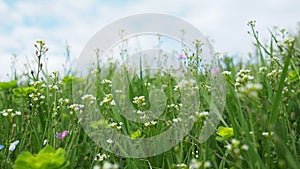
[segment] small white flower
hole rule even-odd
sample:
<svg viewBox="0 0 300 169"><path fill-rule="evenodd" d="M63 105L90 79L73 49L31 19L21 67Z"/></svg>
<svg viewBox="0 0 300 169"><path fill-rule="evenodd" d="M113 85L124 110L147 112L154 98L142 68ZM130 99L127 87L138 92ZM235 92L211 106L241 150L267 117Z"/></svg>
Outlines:
<svg viewBox="0 0 300 169"><path fill-rule="evenodd" d="M114 106L115 104L116 106L115 100L112 100L110 103L110 105Z"/></svg>
<svg viewBox="0 0 300 169"><path fill-rule="evenodd" d="M96 97L94 97L94 96L90 94L87 94L81 97L81 99L85 101L89 101L91 105L93 102L94 104L95 99L96 101Z"/></svg>
<svg viewBox="0 0 300 169"><path fill-rule="evenodd" d="M205 161L203 166L204 168L208 168L212 167L212 165L210 161Z"/></svg>
<svg viewBox="0 0 300 169"><path fill-rule="evenodd" d="M8 113L12 113L13 111L13 109L8 109L6 110Z"/></svg>
<svg viewBox="0 0 300 169"><path fill-rule="evenodd" d="M5 110L4 112L2 112L3 117L4 116L8 116L8 114Z"/></svg>
<svg viewBox="0 0 300 169"><path fill-rule="evenodd" d="M146 127L151 126L153 126L157 124L157 121L152 121L148 122L144 123L144 124Z"/></svg>
<svg viewBox="0 0 300 169"><path fill-rule="evenodd" d="M249 148L249 146L245 144L241 146L241 149L247 151Z"/></svg>
<svg viewBox="0 0 300 169"><path fill-rule="evenodd" d="M265 72L267 69L267 67L260 67L259 70L260 73Z"/></svg>
<svg viewBox="0 0 300 169"><path fill-rule="evenodd" d="M186 168L186 164L182 163L181 164L177 164L176 166L182 168Z"/></svg>
<svg viewBox="0 0 300 169"><path fill-rule="evenodd" d="M43 146L47 145L48 144L48 140L44 140L43 142Z"/></svg>
<svg viewBox="0 0 300 169"><path fill-rule="evenodd" d="M115 122L114 122L112 124L111 122L111 127L115 127L119 124Z"/></svg>
<svg viewBox="0 0 300 169"><path fill-rule="evenodd" d="M15 114L16 115L21 115L21 112L20 111L16 111Z"/></svg>
<svg viewBox="0 0 300 169"><path fill-rule="evenodd" d="M172 120L174 123L178 123L178 122L182 121L181 118L175 118Z"/></svg>
<svg viewBox="0 0 300 169"><path fill-rule="evenodd" d="M100 166L96 165L92 167L94 168L92 169L100 169Z"/></svg>
<svg viewBox="0 0 300 169"><path fill-rule="evenodd" d="M107 143L112 144L114 141L111 139L106 140Z"/></svg>
<svg viewBox="0 0 300 169"><path fill-rule="evenodd" d="M268 132L262 132L262 135L266 137L270 136L272 133Z"/></svg>
<svg viewBox="0 0 300 169"><path fill-rule="evenodd" d="M225 147L226 149L231 151L232 149L232 145L231 144L227 144Z"/></svg>
<svg viewBox="0 0 300 169"><path fill-rule="evenodd" d="M51 87L54 88L52 89L59 90L59 87L56 85L55 85Z"/></svg>
<svg viewBox="0 0 300 169"><path fill-rule="evenodd" d="M105 79L103 80L102 80L101 84L111 84L113 82L109 81L111 80Z"/></svg>
<svg viewBox="0 0 300 169"><path fill-rule="evenodd" d="M231 71L223 71L222 74L226 76L227 76L231 75Z"/></svg>
<svg viewBox="0 0 300 169"><path fill-rule="evenodd" d="M19 144L19 140L14 141L16 142L11 143L9 147L9 151L11 151L11 152L15 150L17 145Z"/></svg>
<svg viewBox="0 0 300 169"><path fill-rule="evenodd" d="M199 117L205 117L209 115L209 112L205 111L201 112L197 112L195 113L197 117L201 118Z"/></svg>
<svg viewBox="0 0 300 169"><path fill-rule="evenodd" d="M240 141L236 139L232 139L231 142L234 146L238 146L240 143Z"/></svg>
<svg viewBox="0 0 300 169"><path fill-rule="evenodd" d="M197 161L199 160L193 159L192 159L190 163L189 169L199 169L201 165L201 162Z"/></svg>
<svg viewBox="0 0 300 169"><path fill-rule="evenodd" d="M112 164L106 161L105 161L103 165L103 169L118 169L119 167L119 165L117 164Z"/></svg>
<svg viewBox="0 0 300 169"><path fill-rule="evenodd" d="M174 90L173 88L174 91L179 91L179 89L180 89L178 85L174 86Z"/></svg>

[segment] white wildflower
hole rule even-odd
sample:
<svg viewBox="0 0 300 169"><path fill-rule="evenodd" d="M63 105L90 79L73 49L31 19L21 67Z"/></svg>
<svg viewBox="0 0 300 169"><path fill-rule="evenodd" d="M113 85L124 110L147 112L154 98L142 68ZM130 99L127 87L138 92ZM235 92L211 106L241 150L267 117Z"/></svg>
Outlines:
<svg viewBox="0 0 300 169"><path fill-rule="evenodd" d="M14 151L15 150L17 145L19 144L19 140L14 141L16 142L11 143L9 147L9 151Z"/></svg>
<svg viewBox="0 0 300 169"><path fill-rule="evenodd" d="M208 168L212 167L212 165L210 161L205 161L203 165L204 168Z"/></svg>
<svg viewBox="0 0 300 169"><path fill-rule="evenodd" d="M112 144L114 141L111 139L106 140L107 143Z"/></svg>
<svg viewBox="0 0 300 169"><path fill-rule="evenodd" d="M249 146L245 144L244 143L241 147L241 149L247 151L249 148Z"/></svg>

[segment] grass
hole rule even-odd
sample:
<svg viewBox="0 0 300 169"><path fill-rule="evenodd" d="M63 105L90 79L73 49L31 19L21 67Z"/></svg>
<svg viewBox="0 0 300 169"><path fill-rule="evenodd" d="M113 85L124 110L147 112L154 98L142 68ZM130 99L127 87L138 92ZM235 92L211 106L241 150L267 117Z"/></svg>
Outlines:
<svg viewBox="0 0 300 169"><path fill-rule="evenodd" d="M271 33L269 44L262 44L255 28L255 22L249 22L250 33L254 38L254 43L256 50L249 62L235 64L233 59L227 56L220 57L220 66L217 71L224 76L224 88L226 100L218 128L205 142L200 142L200 134L206 121L211 114L210 104L211 99L223 99L218 97L212 98L212 87L210 82L214 77L205 76L211 68L207 67L204 71L198 69L200 53L185 53L186 58L183 62L191 71L194 81L183 81L184 77L173 77L168 73L143 71L136 75L131 74L129 68L118 68L115 62L102 67L99 62L91 69L89 77L81 78L69 75L62 77L59 72L47 74L43 65L43 58L48 50L44 41L37 41L36 46L36 68L32 68L29 74L18 75L14 73L11 82L0 82L0 168L18 168L15 161L25 150L33 154L43 154L46 150L41 151L46 145L50 145L60 152L65 151L65 162L63 166L69 168L128 168L253 168L288 168L297 169L300 165L300 139L299 134L300 102L300 40L296 37L290 39L284 30ZM140 152L144 149L139 142L130 146L111 146L119 141L119 137L107 137L125 135L132 140L157 136L169 130L172 126L174 130L174 141L164 141L162 137L160 143L148 146L148 152ZM106 150L109 149L123 155L127 153L135 154L136 158L122 157ZM185 97L200 99L202 104L193 103L191 99L186 100ZM150 157L146 156L154 151L163 152ZM165 151L160 149L166 147L171 143L175 144ZM181 131L185 127L190 128L189 132L185 135L185 130ZM99 138L99 132L103 132L103 137ZM201 47L196 41L197 49Z"/></svg>

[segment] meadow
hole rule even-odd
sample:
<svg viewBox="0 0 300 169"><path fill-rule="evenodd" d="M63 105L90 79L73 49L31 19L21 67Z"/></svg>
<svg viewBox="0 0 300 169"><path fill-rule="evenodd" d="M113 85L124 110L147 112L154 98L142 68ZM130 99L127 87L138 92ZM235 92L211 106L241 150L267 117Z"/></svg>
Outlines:
<svg viewBox="0 0 300 169"><path fill-rule="evenodd" d="M224 88L226 100L220 121L216 129L210 137L204 142L199 141L200 133L210 114L210 102L212 98L210 81L212 77L206 76L208 70L202 70L198 68L201 55L201 49L195 53L185 53L180 58L185 66L190 70L195 80L181 83L176 79L160 72L156 72L150 76L147 72L138 76L133 76L128 84L128 89L117 90L112 83L122 84L122 78L113 78L114 73L118 69L114 61L104 67L97 64L91 69L89 78L78 77L67 70L63 76L60 72L46 73L44 59L47 54L48 48L46 42L38 40L35 44L35 66L22 74L11 73L11 81L0 83L0 168L7 169L36 169L83 168L103 169L124 168L130 169L141 168L180 168L184 169L213 168L223 169L244 168L262 169L281 168L299 169L300 165L300 139L299 135L300 105L300 40L299 35L289 35L286 30L275 29L271 32L269 40L263 43L259 38L259 34L255 27L255 21L250 21L249 26L249 33L253 38L254 51L247 62L236 61L231 57L224 54L216 54L219 59L219 67L215 71L221 74L224 80ZM136 158L124 157L108 151L96 143L92 136L99 137L96 132L112 129L116 133L128 136L133 140L152 137L156 136L174 126L179 128L187 127L181 125L190 122L188 133L180 140L176 140L176 145L170 149L150 157L146 154L136 154ZM190 104L184 100L181 91L188 93L188 97L199 97L203 102L199 105ZM130 104L135 108L127 117L122 116L117 109ZM134 153L142 149L136 146L115 150L121 153L127 152ZM97 140L107 147L114 143L116 138L108 139L102 138ZM149 93L152 88L159 88L163 95L155 95L156 89ZM132 103L114 101L128 96L127 101ZM150 107L154 107L163 112L155 120L157 110ZM158 146L151 144L150 148ZM181 116L182 111L187 113ZM159 146L165 143L161 142Z"/></svg>

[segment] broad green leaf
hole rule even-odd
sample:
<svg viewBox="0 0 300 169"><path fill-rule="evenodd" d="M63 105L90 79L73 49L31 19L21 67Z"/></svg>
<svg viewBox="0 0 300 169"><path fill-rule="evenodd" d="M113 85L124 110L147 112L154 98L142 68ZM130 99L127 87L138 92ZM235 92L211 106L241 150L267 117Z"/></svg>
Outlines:
<svg viewBox="0 0 300 169"><path fill-rule="evenodd" d="M137 131L131 134L131 138L133 139L138 138L140 137L142 133L141 130L137 130Z"/></svg>
<svg viewBox="0 0 300 169"><path fill-rule="evenodd" d="M225 127L222 126L218 127L217 134L220 135L215 138L220 141L222 140L226 140L230 138L234 135L233 128L229 127Z"/></svg>
<svg viewBox="0 0 300 169"><path fill-rule="evenodd" d="M4 90L11 89L17 87L17 82L15 79L14 81L6 82L0 82L0 90Z"/></svg>

